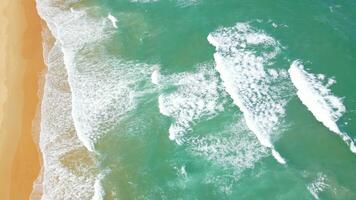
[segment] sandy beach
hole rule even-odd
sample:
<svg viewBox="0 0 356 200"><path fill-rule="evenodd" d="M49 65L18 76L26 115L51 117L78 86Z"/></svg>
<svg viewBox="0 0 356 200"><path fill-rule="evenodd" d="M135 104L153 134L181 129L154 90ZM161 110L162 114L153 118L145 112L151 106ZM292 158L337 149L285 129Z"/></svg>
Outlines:
<svg viewBox="0 0 356 200"><path fill-rule="evenodd" d="M14 199L18 200L29 199L32 189L33 182L39 174L40 168L40 156L37 145L33 138L37 133L33 131L33 124L38 108L40 100L40 89L39 82L44 66L42 56L41 33L41 21L36 12L34 0L1 0L0 5L1 14L0 21L1 46L0 53L0 155L0 200Z"/></svg>

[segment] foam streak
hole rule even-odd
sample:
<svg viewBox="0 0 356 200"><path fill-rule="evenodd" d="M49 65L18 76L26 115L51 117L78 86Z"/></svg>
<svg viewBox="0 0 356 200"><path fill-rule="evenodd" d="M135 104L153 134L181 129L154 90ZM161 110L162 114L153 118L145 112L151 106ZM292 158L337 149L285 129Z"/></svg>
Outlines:
<svg viewBox="0 0 356 200"><path fill-rule="evenodd" d="M247 126L256 136L262 145L271 149L271 153L279 163L285 164L286 162L282 157L275 149L272 140L277 131L280 120L284 113L284 107L287 101L281 97L280 91L284 90L276 83L285 77L285 72L272 69L266 71L265 67L268 67L280 50L280 44L268 35L259 30L254 29L249 24L239 23L233 27L229 28L221 28L210 34L207 39L216 49L214 56L216 64L216 68L220 75L226 90L233 100L243 113ZM261 49L265 49L261 53Z"/></svg>
<svg viewBox="0 0 356 200"><path fill-rule="evenodd" d="M323 76L318 77L304 70L302 63L298 61L294 61L291 65L289 72L292 81L297 90L297 94L302 103L303 103L319 122L320 122L331 131L341 136L344 141L348 144L352 152L356 153L356 149L353 141L349 135L341 131L336 123L346 110L340 98L334 96L329 88L330 84L323 85ZM328 83L332 83L336 81L330 79Z"/></svg>

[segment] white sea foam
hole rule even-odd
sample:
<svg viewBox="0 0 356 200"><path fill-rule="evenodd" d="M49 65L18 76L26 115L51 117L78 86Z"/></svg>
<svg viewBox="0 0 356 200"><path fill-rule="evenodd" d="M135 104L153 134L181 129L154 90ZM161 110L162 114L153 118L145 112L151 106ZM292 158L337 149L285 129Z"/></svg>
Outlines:
<svg viewBox="0 0 356 200"><path fill-rule="evenodd" d="M202 0L176 0L178 5L181 7L186 7L198 5L201 1Z"/></svg>
<svg viewBox="0 0 356 200"><path fill-rule="evenodd" d="M282 164L286 164L286 163L285 159L281 156L279 152L274 149L272 149L272 154L275 159L280 163Z"/></svg>
<svg viewBox="0 0 356 200"><path fill-rule="evenodd" d="M274 148L272 141L273 137L278 133L278 126L285 111L284 107L288 101L282 96L286 86L286 72L282 70L268 69L273 63L273 59L279 54L281 47L279 43L273 38L262 31L256 29L245 23L237 23L234 27L226 28L221 28L208 35L208 41L217 48L214 55L216 66L226 90L233 100L243 113L248 127L256 136L262 145L271 149L273 155L279 163L285 164L285 161Z"/></svg>
<svg viewBox="0 0 356 200"><path fill-rule="evenodd" d="M104 47L103 42L109 41L114 31L107 17L95 16L95 7L83 9L77 7L74 13L69 9L74 2L60 3L67 6L60 6L51 0L37 1L40 16L47 22L49 28L61 45L62 51L64 55L64 61L68 74L68 79L72 94L72 114L76 130L79 138L90 151L94 151L94 146L97 141L112 130L125 114L134 108L136 104L136 97L143 91L137 91L136 86L143 81L149 81L151 69L148 65L132 62L123 61L110 54Z"/></svg>
<svg viewBox="0 0 356 200"><path fill-rule="evenodd" d="M103 186L103 180L107 174L107 173L111 172L109 170L105 170L103 171L97 175L94 186L94 195L92 199L93 200L102 200L104 199L106 194L105 190Z"/></svg>
<svg viewBox="0 0 356 200"><path fill-rule="evenodd" d="M156 2L159 0L130 0L130 2L137 3L149 3Z"/></svg>
<svg viewBox="0 0 356 200"><path fill-rule="evenodd" d="M95 160L78 138L75 131L73 120L71 114L71 95L67 79L67 73L64 66L60 43L55 41L53 45L49 39L44 43L45 57L45 62L48 68L41 107L40 149L41 149L43 161L42 186L43 192L42 199L90 199L93 195L95 178L96 174ZM43 37L45 39L50 37ZM49 35L48 33L43 35Z"/></svg>
<svg viewBox="0 0 356 200"><path fill-rule="evenodd" d="M105 50L103 42L108 41L115 28L110 24L110 20L103 16L95 16L95 7L89 8L82 8L76 4L78 0L70 0L58 2L54 0L42 0L37 2L37 8L40 15L46 22L50 31L53 36L54 46L48 48L44 55L48 69L43 100L41 108L42 113L40 146L44 161L43 186L43 194L42 199L91 199L99 196L95 194L95 187L99 188L100 181L96 180L97 176L96 161L89 151L95 151L94 144L116 126L124 115L136 106L136 97L139 97L145 88L136 88L143 82L149 82L151 69L148 65L120 60ZM49 41L44 44L51 46ZM76 9L71 9L74 5Z"/></svg>
<svg viewBox="0 0 356 200"><path fill-rule="evenodd" d="M193 6L198 4L202 1L200 0L169 0L178 4L178 6L183 7ZM135 3L152 3L159 2L159 0L130 0L130 2Z"/></svg>
<svg viewBox="0 0 356 200"><path fill-rule="evenodd" d="M302 63L298 61L294 61L289 69L289 73L292 81L297 90L297 94L302 103L303 103L314 116L316 119L333 132L341 136L344 141L349 145L352 152L356 153L356 149L353 140L346 134L341 131L336 123L346 110L343 104L341 99L333 95L331 90L329 88L331 84L335 83L335 81L331 79L325 84L323 84L325 77L324 75L315 75L304 70Z"/></svg>
<svg viewBox="0 0 356 200"><path fill-rule="evenodd" d="M243 118L239 116L239 119L235 120L230 124L216 132L212 132L207 135L189 138L188 142L190 151L195 155L200 156L217 166L222 170L229 170L229 176L225 175L221 176L216 174L207 174L204 182L211 184L218 188L221 191L225 193L230 193L234 184L239 181L243 172L247 169L253 168L259 160L269 155L269 149L261 145L255 136L248 128L245 123Z"/></svg>
<svg viewBox="0 0 356 200"><path fill-rule="evenodd" d="M73 116L76 123L76 127L79 133L79 136L89 149L93 151L93 145L96 142L118 124L125 114L135 108L137 103L136 98L140 96L141 91L135 86L144 81L149 82L150 74L150 66L138 63L123 62L107 57L101 56L100 60L94 59L95 60L86 59L87 64L81 63L81 65L87 69L93 64L91 63L102 62L94 67L101 71L94 71L88 72L88 74L81 72L77 74L72 88L74 98L73 101Z"/></svg>
<svg viewBox="0 0 356 200"><path fill-rule="evenodd" d="M196 72L188 73L184 73L162 77L163 83L169 86L175 86L176 90L172 92L165 92L159 96L159 107L162 114L172 118L174 122L169 129L169 138L181 145L184 141L184 137L185 133L191 130L193 124L198 123L203 118L207 119L212 117L219 111L223 110L223 100L220 99L221 95L218 77L216 75L212 65L207 65L205 66L200 66Z"/></svg>
<svg viewBox="0 0 356 200"><path fill-rule="evenodd" d="M252 168L257 161L266 156L268 152L266 148L260 145L258 140L254 136L247 128L244 122L242 120L225 128L219 132L208 136L204 136L195 138L189 141L193 153L204 156L207 160L211 161L221 167L226 168L232 168L239 173L248 168ZM225 137L221 137L222 134Z"/></svg>
<svg viewBox="0 0 356 200"><path fill-rule="evenodd" d="M156 66L155 65L154 70L151 76L151 82L156 85L159 85L160 77L160 70L158 66Z"/></svg>
<svg viewBox="0 0 356 200"><path fill-rule="evenodd" d="M311 194L312 194L315 199L319 200L319 193L323 191L328 187L329 187L329 184L327 184L327 179L326 175L322 174L323 173L318 173L318 174L315 180L311 183L307 185L307 188Z"/></svg>
<svg viewBox="0 0 356 200"><path fill-rule="evenodd" d="M102 185L101 184L100 180L96 180L95 184L94 185L94 195L92 199L93 200L100 200L104 199L105 191Z"/></svg>
<svg viewBox="0 0 356 200"><path fill-rule="evenodd" d="M114 28L118 28L117 24L117 20L118 21L116 17L114 17L110 12L107 17L112 23L112 24Z"/></svg>

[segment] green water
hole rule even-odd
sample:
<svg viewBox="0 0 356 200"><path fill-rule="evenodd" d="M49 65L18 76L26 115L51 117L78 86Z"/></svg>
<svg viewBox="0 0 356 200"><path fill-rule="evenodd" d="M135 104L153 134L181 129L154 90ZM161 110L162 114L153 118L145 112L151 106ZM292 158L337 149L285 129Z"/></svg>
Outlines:
<svg viewBox="0 0 356 200"><path fill-rule="evenodd" d="M287 161L287 165L281 165L268 153L262 151L263 156L248 167L237 166L223 160L238 160L239 156L247 154L226 150L221 147L225 142L228 149L239 143L233 132L249 135L248 139L253 140L256 146L257 140L250 131L236 125L243 117L241 112L228 95L224 96L223 110L213 117L204 117L193 124L187 134L189 138L219 138L222 142L220 148L206 154L195 153L194 148L195 143L187 142L180 145L168 138L170 124L176 120L161 114L159 108L158 97L161 93L174 91L174 85L162 90L156 89L139 97L137 107L125 115L124 119L104 138L97 143L96 147L101 168L108 171L103 181L107 199L182 199L186 200L245 199L315 199L307 188L314 182L322 182L317 195L321 199L332 199L349 200L356 199L356 157L339 137L317 121L294 93L290 97L278 139L273 140L275 147ZM350 0L342 1L304 1L210 0L159 0L155 2L137 3L121 0L102 0L89 3L99 6L103 14L110 13L118 19L118 27L113 40L106 46L120 59L159 65L161 73L166 76L187 72L196 73L198 65L203 63L214 71L214 47L207 40L207 36L220 27L233 27L237 22L248 23L271 36L283 46L281 53L273 68L287 70L294 59L302 60L308 72L334 78L338 82L330 88L335 96L343 97L346 112L338 121L339 129L356 138L356 93L354 87L356 83L356 3ZM209 155L220 151L225 153L217 153L218 158L211 159ZM144 86L154 88L154 85ZM235 125L235 128L226 128Z"/></svg>

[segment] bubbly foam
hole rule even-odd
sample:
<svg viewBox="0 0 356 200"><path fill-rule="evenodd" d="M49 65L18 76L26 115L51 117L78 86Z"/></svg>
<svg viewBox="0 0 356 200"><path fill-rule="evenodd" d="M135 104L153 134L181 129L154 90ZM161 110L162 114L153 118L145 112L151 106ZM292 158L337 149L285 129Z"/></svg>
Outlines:
<svg viewBox="0 0 356 200"><path fill-rule="evenodd" d="M285 164L285 161L274 148L272 141L273 136L276 136L279 124L281 119L284 114L287 101L283 96L287 81L286 72L282 70L268 69L264 69L273 65L273 60L279 53L281 49L280 45L275 39L263 32L252 27L248 24L244 23L237 23L234 27L226 28L220 28L210 34L207 39L212 45L216 47L216 52L214 55L216 66L226 90L233 100L243 113L248 127L256 136L262 145L271 149L273 155L279 163Z"/></svg>
<svg viewBox="0 0 356 200"><path fill-rule="evenodd" d="M149 82L151 67L141 63L121 61L105 49L103 43L109 41L114 32L114 28L106 16L95 16L95 7L85 8L78 6L78 0L70 0L58 2L54 0L42 0L37 2L37 8L41 18L45 20L52 35L54 44L52 48L49 41L44 44L49 46L44 55L48 69L43 100L41 108L42 117L40 146L44 160L43 184L44 188L43 199L90 199L95 198L100 199L100 180L96 180L97 176L96 161L89 151L95 151L95 143L117 125L126 113L136 107L137 99L146 89L137 87L143 83Z"/></svg>
<svg viewBox="0 0 356 200"><path fill-rule="evenodd" d="M327 184L327 179L326 175L322 174L323 173L318 173L317 177L316 178L312 183L308 184L307 188L311 194L312 194L315 199L319 200L319 193L323 191L328 187L329 187L329 184Z"/></svg>
<svg viewBox="0 0 356 200"><path fill-rule="evenodd" d="M142 93L142 87L139 91L137 86L143 82L148 82L151 70L149 65L129 61L127 62L119 59L106 50L103 43L109 41L114 31L114 27L110 25L110 20L105 17L98 16L94 18L95 7L86 8L84 9L76 8L76 10L70 9L74 4L70 1L64 3L60 6L51 0L45 0L43 1L38 1L38 9L41 16L47 23L49 28L61 45L62 51L64 55L64 61L68 74L69 83L72 94L72 114L75 126L78 136L83 143L90 151L94 151L97 141L112 130L118 124L125 114L135 108L136 104L136 97Z"/></svg>
<svg viewBox="0 0 356 200"><path fill-rule="evenodd" d="M176 0L178 5L181 7L186 7L198 5L201 1L202 0Z"/></svg>
<svg viewBox="0 0 356 200"><path fill-rule="evenodd" d="M151 82L156 85L159 85L160 77L160 70L158 66L156 66L155 65L154 70L151 76Z"/></svg>
<svg viewBox="0 0 356 200"><path fill-rule="evenodd" d="M221 91L218 81L219 81L211 65L200 66L196 72L190 73L184 73L167 76L162 78L164 82L161 84L165 84L169 86L175 86L176 90L172 92L165 92L159 96L159 108L161 113L166 116L171 117L174 121L169 130L169 138L181 145L184 141L184 137L185 133L191 130L193 125L199 122L203 118L207 119L212 117L218 112L223 110L223 105L224 101L220 99L221 95L220 91Z"/></svg>
<svg viewBox="0 0 356 200"><path fill-rule="evenodd" d="M109 171L103 170L105 171L103 171L97 175L97 177L95 181L94 188L94 195L92 199L93 200L103 200L105 197L106 193L102 183L103 180Z"/></svg>
<svg viewBox="0 0 356 200"><path fill-rule="evenodd" d="M111 14L110 12L107 17L112 23L112 24L114 28L118 28L117 23L118 19L117 21L117 18L112 15Z"/></svg>
<svg viewBox="0 0 356 200"><path fill-rule="evenodd" d="M286 164L286 162L282 156L281 156L279 152L274 149L272 149L272 154L275 159L280 163L282 164Z"/></svg>
<svg viewBox="0 0 356 200"><path fill-rule="evenodd" d="M200 0L171 0L174 2L178 4L178 6L183 7L193 6L198 4L202 1ZM135 3L152 3L159 2L159 0L130 0L130 2Z"/></svg>
<svg viewBox="0 0 356 200"><path fill-rule="evenodd" d="M253 134L249 131L244 123L240 121L225 128L221 131L212 135L195 138L189 141L193 153L200 155L217 165L224 168L231 168L239 172L239 173L248 168L252 168L256 162L267 155L267 148L260 145L258 140L256 140ZM226 134L222 138L221 134Z"/></svg>
<svg viewBox="0 0 356 200"><path fill-rule="evenodd" d="M336 123L346 110L340 98L333 95L331 90L328 88L336 81L330 78L327 84L323 84L325 77L324 75L315 75L304 70L302 63L298 61L294 61L289 69L289 73L292 81L297 90L297 94L302 103L303 103L319 122L320 122L326 127L333 132L341 136L344 141L349 145L352 152L356 153L356 151L353 140L345 133L341 131Z"/></svg>
<svg viewBox="0 0 356 200"><path fill-rule="evenodd" d="M44 45L45 61L48 68L41 107L41 114L40 147L43 156L42 181L43 192L42 199L90 199L93 195L95 178L96 174L95 160L77 137L71 113L71 95L67 78L67 73L63 62L63 54L61 50L60 42L47 40L49 37L47 32Z"/></svg>
<svg viewBox="0 0 356 200"><path fill-rule="evenodd" d="M156 2L159 0L130 0L130 2L137 3L149 3Z"/></svg>
<svg viewBox="0 0 356 200"><path fill-rule="evenodd" d="M232 122L228 122L228 125L223 127L216 132L208 133L208 135L201 135L197 137L191 137L188 141L190 152L209 161L213 165L224 171L222 175L213 171L212 174L208 173L205 178L205 182L213 185L218 188L221 192L229 194L232 190L233 185L239 181L243 172L248 169L254 168L257 162L263 158L269 155L269 149L261 145L254 135L248 128L245 123L243 118L239 117L238 119L234 119ZM228 177L225 173L231 174Z"/></svg>

